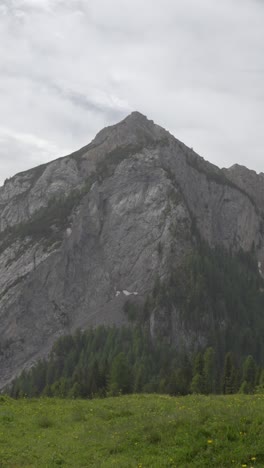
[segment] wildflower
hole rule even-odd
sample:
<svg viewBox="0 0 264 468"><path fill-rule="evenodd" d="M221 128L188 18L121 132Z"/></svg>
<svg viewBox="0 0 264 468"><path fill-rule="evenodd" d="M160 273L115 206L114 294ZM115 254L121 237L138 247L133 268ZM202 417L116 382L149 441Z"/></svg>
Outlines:
<svg viewBox="0 0 264 468"><path fill-rule="evenodd" d="M251 457L251 460L254 461L256 460L256 457Z"/></svg>
<svg viewBox="0 0 264 468"><path fill-rule="evenodd" d="M242 464L242 468L246 468L247 466L247 464Z"/></svg>
<svg viewBox="0 0 264 468"><path fill-rule="evenodd" d="M212 444L213 442L214 441L210 439L206 442L209 444Z"/></svg>

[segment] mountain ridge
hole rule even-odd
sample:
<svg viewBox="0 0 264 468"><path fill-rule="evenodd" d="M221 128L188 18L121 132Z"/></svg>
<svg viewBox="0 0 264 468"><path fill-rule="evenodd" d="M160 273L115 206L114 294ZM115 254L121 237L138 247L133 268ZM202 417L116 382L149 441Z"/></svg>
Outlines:
<svg viewBox="0 0 264 468"><path fill-rule="evenodd" d="M101 130L90 144L71 154L17 175L0 187L0 333L3 338L0 355L1 374L0 385L4 385L25 367L30 366L38 358L47 354L56 338L79 327L94 326L101 323L119 325L128 322L122 310L129 295L140 308L151 292L158 277L162 281L169 277L172 263L177 266L201 239L211 247L221 246L232 252L244 251L249 253L254 247L260 273L264 259L263 199L264 187L261 176L251 174L248 181L243 169L243 178L233 170L222 170L202 158L169 133L138 112L134 112L120 123ZM175 310L174 324L178 324L169 339L180 342L187 331L182 329ZM153 330L162 327L162 320L166 321L166 311L162 319L158 318L160 311L152 310L149 328ZM206 334L192 339L192 343L205 340Z"/></svg>

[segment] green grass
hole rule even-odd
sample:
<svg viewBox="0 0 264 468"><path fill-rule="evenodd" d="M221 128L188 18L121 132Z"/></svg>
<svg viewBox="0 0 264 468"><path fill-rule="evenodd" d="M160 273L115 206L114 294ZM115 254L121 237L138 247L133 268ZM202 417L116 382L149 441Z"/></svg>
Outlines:
<svg viewBox="0 0 264 468"><path fill-rule="evenodd" d="M0 396L0 467L54 467L58 466L73 467L204 467L264 467L264 395L246 396L242 395L228 396L191 396L175 398L166 396L148 395L134 395L114 398L86 400L33 399L13 400Z"/></svg>

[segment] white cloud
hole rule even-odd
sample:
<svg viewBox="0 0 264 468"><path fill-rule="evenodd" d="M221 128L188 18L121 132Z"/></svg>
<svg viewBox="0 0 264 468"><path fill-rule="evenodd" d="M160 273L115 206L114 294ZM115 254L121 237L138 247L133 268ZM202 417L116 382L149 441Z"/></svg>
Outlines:
<svg viewBox="0 0 264 468"><path fill-rule="evenodd" d="M137 109L164 126L206 158L221 166L227 166L237 162L259 170L264 170L262 143L264 112L264 58L263 54L264 32L264 4L255 0L187 0L180 2L173 0L133 0L89 0L2 0L0 11L0 126L11 131L0 144L0 181L19 170L55 157L84 145L103 127L119 120L132 110ZM20 136L31 135L35 142ZM16 154L15 160L8 156ZM41 148L40 141L45 142Z"/></svg>
<svg viewBox="0 0 264 468"><path fill-rule="evenodd" d="M15 172L16 173L28 169L37 165L42 161L49 160L51 156L55 159L56 157L68 154L70 152L70 148L64 148L56 146L53 142L38 138L34 135L25 133L17 133L6 127L0 127L0 172L2 181L3 181Z"/></svg>

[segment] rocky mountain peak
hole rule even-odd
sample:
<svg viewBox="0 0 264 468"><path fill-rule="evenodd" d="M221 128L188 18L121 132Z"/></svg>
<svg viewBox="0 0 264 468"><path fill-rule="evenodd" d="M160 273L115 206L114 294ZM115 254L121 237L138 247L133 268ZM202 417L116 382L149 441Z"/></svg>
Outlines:
<svg viewBox="0 0 264 468"><path fill-rule="evenodd" d="M156 124L138 111L134 111L119 123L105 128L98 133L92 142L92 145L98 146L99 145L104 144L110 149L119 146L153 144L158 141L169 137L171 135L167 131Z"/></svg>
<svg viewBox="0 0 264 468"><path fill-rule="evenodd" d="M264 206L264 187L263 176L244 169L222 170L211 164L139 112L133 112L121 122L101 130L90 144L72 154L15 176L0 189L0 335L3 339L0 344L0 388L24 368L30 366L36 358L46 356L57 337L81 327L127 323L123 306L129 298L143 305L158 280L168 280L173 272L201 239L212 248L219 245L234 253L241 249L249 253L254 245L260 273L264 264L264 238L263 217L259 208ZM187 347L203 338L181 328L180 311L175 309L173 317L164 310L153 309L149 311L149 324L152 335L161 330L179 345L184 342Z"/></svg>
<svg viewBox="0 0 264 468"><path fill-rule="evenodd" d="M222 170L227 178L241 189L248 193L255 202L261 212L264 212L264 173L257 173L256 171L248 169L247 167L237 164L233 164L230 168Z"/></svg>

